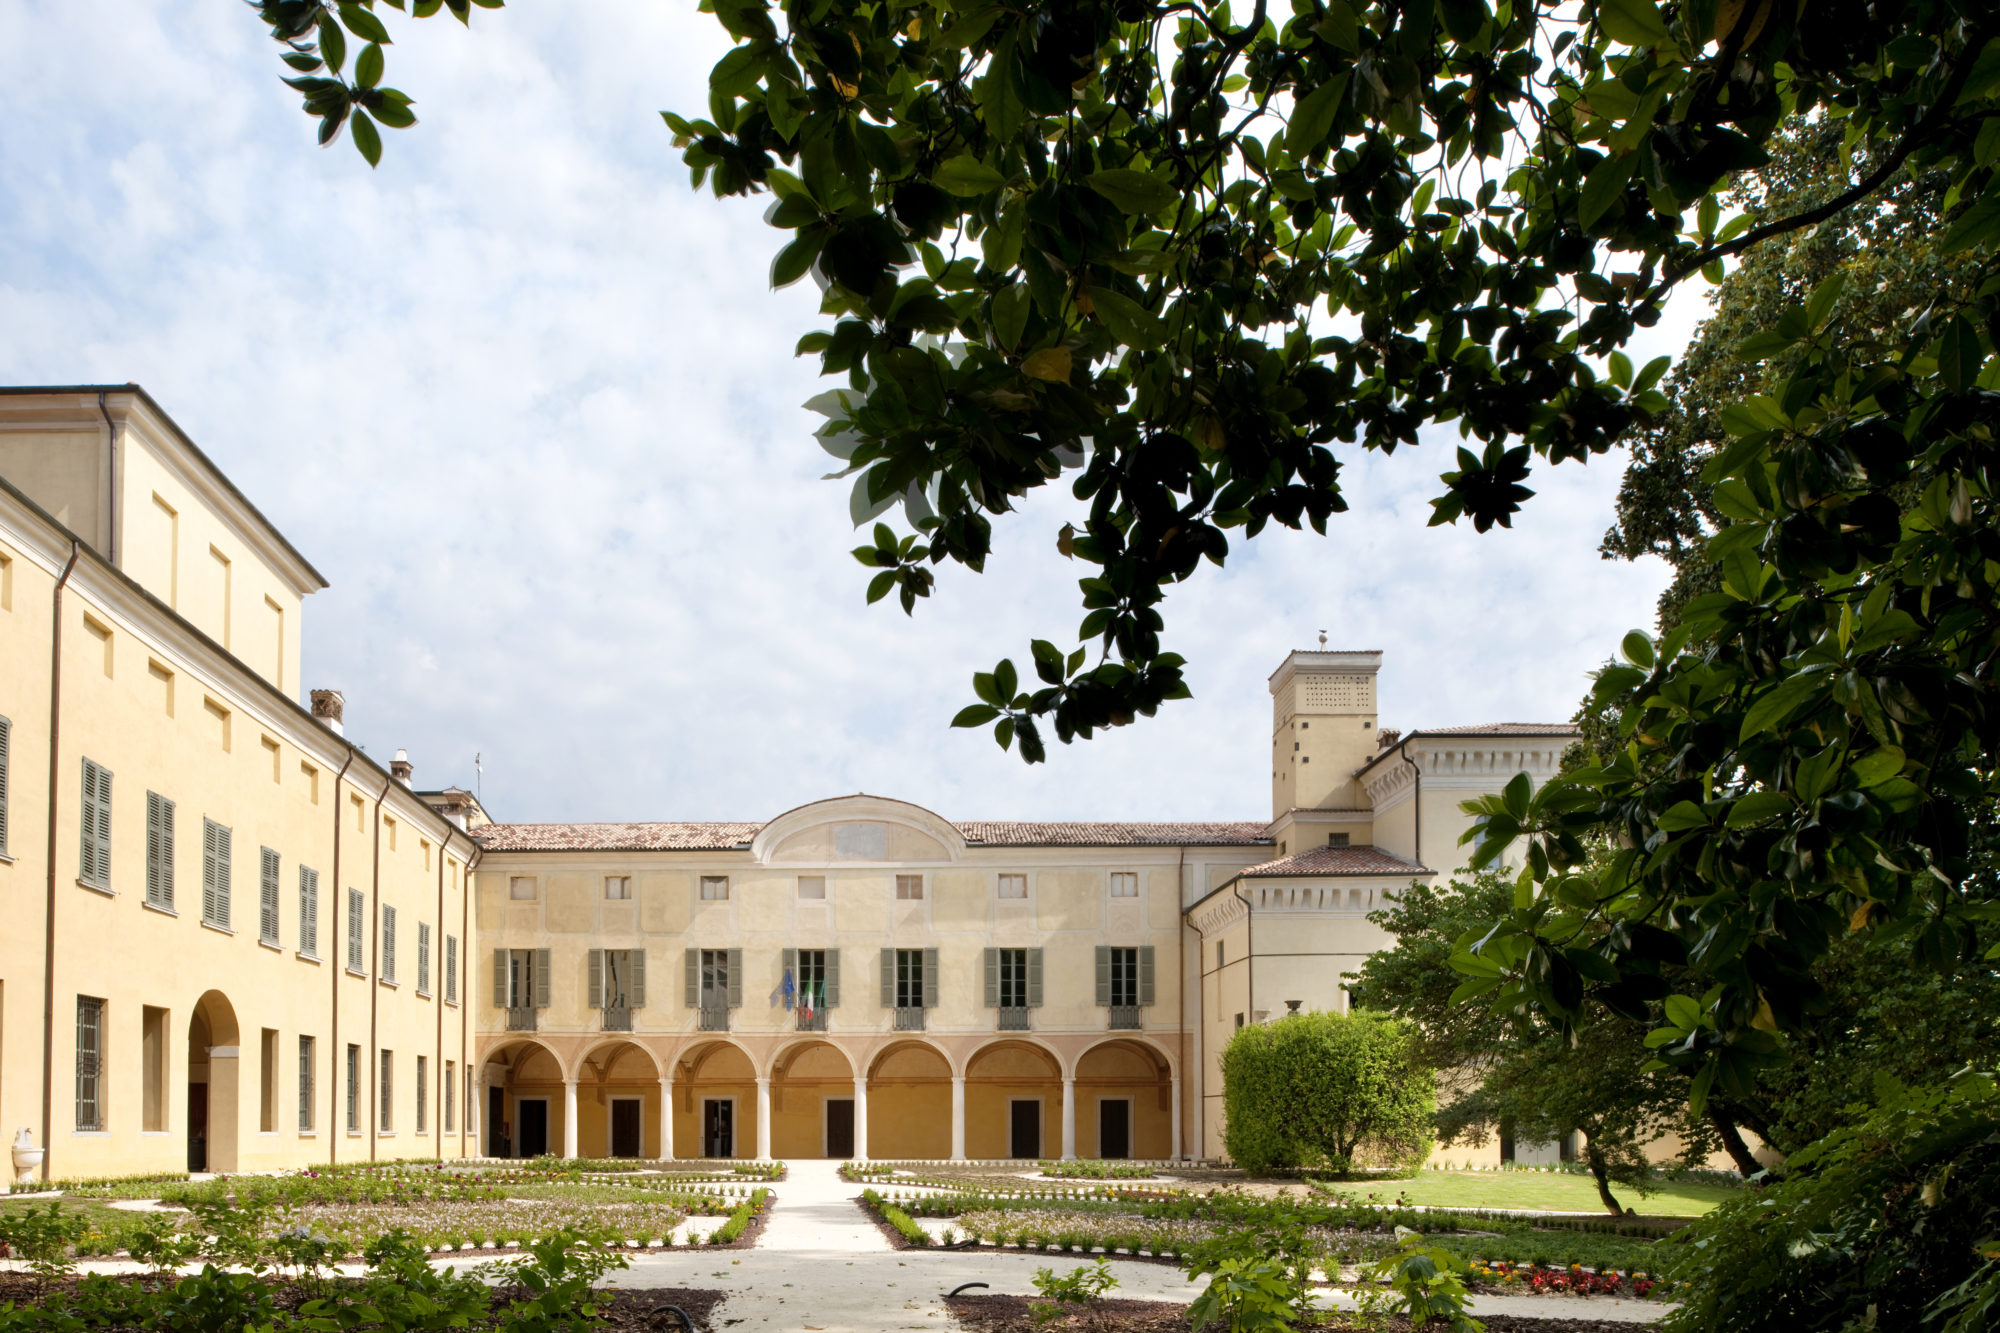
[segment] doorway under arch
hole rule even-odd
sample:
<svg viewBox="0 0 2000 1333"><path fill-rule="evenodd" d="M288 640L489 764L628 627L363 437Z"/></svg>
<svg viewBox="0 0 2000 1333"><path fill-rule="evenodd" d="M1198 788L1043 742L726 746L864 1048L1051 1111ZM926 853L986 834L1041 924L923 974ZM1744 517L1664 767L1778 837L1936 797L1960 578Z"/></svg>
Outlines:
<svg viewBox="0 0 2000 1333"><path fill-rule="evenodd" d="M785 1048L773 1063L770 1082L771 1152L778 1159L811 1158L849 1159L855 1156L855 1093L853 1070L847 1055L838 1047L827 1041L807 1041Z"/></svg>
<svg viewBox="0 0 2000 1333"><path fill-rule="evenodd" d="M189 1172L229 1173L238 1170L238 1138L240 1031L233 1006L221 992L211 990L200 997L188 1022L187 1155Z"/></svg>

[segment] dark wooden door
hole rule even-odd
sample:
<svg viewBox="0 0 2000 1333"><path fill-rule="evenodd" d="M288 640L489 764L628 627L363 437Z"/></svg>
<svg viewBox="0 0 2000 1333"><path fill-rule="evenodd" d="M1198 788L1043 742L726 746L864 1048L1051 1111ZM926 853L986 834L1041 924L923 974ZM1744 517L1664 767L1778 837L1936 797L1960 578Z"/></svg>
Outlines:
<svg viewBox="0 0 2000 1333"><path fill-rule="evenodd" d="M703 1156L714 1159L733 1158L733 1102L723 1099L706 1099L704 1103Z"/></svg>
<svg viewBox="0 0 2000 1333"><path fill-rule="evenodd" d="M826 1152L828 1157L847 1161L853 1157L855 1147L854 1124L854 1102L850 1099L829 1099L826 1103Z"/></svg>
<svg viewBox="0 0 2000 1333"><path fill-rule="evenodd" d="M544 1155L548 1152L548 1102L541 1099L516 1099L518 1156L526 1158Z"/></svg>
<svg viewBox="0 0 2000 1333"><path fill-rule="evenodd" d="M1042 1156L1041 1141L1041 1105L1038 1101L1016 1100L1010 1103L1010 1156L1017 1159L1038 1159Z"/></svg>
<svg viewBox="0 0 2000 1333"><path fill-rule="evenodd" d="M641 1117L643 1103L635 1099L618 1099L611 1102L611 1156L619 1158L638 1158L641 1154L642 1146Z"/></svg>
<svg viewBox="0 0 2000 1333"><path fill-rule="evenodd" d="M187 1143L188 1157L188 1171L193 1172L205 1172L208 1168L207 1138L208 1126L208 1085L204 1083L189 1083L188 1088Z"/></svg>
<svg viewBox="0 0 2000 1333"><path fill-rule="evenodd" d="M506 1120L504 1088L493 1087L488 1090L488 1105L485 1124L486 1144L486 1155L503 1158L512 1156L510 1136Z"/></svg>
<svg viewBox="0 0 2000 1333"><path fill-rule="evenodd" d="M1126 1099L1101 1099L1099 1103L1099 1157L1105 1159L1123 1159L1131 1156L1130 1141L1130 1102Z"/></svg>

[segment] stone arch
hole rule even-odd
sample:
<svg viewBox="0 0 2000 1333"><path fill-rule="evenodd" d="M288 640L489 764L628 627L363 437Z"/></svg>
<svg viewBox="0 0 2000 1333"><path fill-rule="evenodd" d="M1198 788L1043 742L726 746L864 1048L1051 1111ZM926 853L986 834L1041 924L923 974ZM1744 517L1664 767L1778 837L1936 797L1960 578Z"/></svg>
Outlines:
<svg viewBox="0 0 2000 1333"><path fill-rule="evenodd" d="M944 1048L926 1039L908 1037L888 1042L872 1053L867 1064L866 1140L869 1156L894 1160L929 1160L949 1157L952 1151L954 1078L958 1072Z"/></svg>
<svg viewBox="0 0 2000 1333"><path fill-rule="evenodd" d="M665 1066L657 1052L647 1045L626 1034L608 1034L583 1049L575 1058L575 1068L579 1078L584 1077L587 1068L595 1058L608 1051L619 1052L611 1057L610 1064L624 1064L627 1052L635 1052L643 1056L653 1078L658 1079L665 1076Z"/></svg>
<svg viewBox="0 0 2000 1333"><path fill-rule="evenodd" d="M1161 1043L1148 1036L1135 1033L1103 1036L1077 1052L1066 1071L1067 1077L1079 1077L1083 1061L1094 1052L1109 1046L1126 1046L1138 1048L1151 1057L1161 1066L1162 1077L1178 1077L1178 1065L1173 1052Z"/></svg>
<svg viewBox="0 0 2000 1333"><path fill-rule="evenodd" d="M1099 1040L1077 1055L1073 1068L1077 1153L1079 1157L1160 1159L1173 1156L1173 1063L1156 1044L1134 1034Z"/></svg>
<svg viewBox="0 0 2000 1333"><path fill-rule="evenodd" d="M656 1050L626 1034L607 1034L581 1051L574 1059L578 1121L577 1152L585 1158L657 1158L661 1155L660 1082L664 1070Z"/></svg>
<svg viewBox="0 0 2000 1333"><path fill-rule="evenodd" d="M778 1047L767 1067L770 1126L769 1139L771 1156L779 1159L808 1158L848 1159L857 1155L857 1123L856 1060L842 1044L822 1036L804 1036Z"/></svg>
<svg viewBox="0 0 2000 1333"><path fill-rule="evenodd" d="M684 1045L673 1059L673 1140L676 1157L745 1159L756 1156L759 1063L749 1049L725 1035L717 1034Z"/></svg>
<svg viewBox="0 0 2000 1333"><path fill-rule="evenodd" d="M186 1059L188 1074L187 1152L189 1171L226 1173L238 1170L238 1142L242 1092L241 1030L233 1004L221 990L208 990L197 1001L189 1017Z"/></svg>
<svg viewBox="0 0 2000 1333"><path fill-rule="evenodd" d="M1059 1054L1050 1046L1025 1034L1005 1036L982 1044L972 1051L965 1062L966 1146L967 1156L986 1159L1051 1158L1061 1155L1063 1080L1067 1070Z"/></svg>
<svg viewBox="0 0 2000 1333"><path fill-rule="evenodd" d="M482 1054L481 1071L485 1102L479 1109L485 1132L485 1153L497 1157L530 1157L562 1149L565 1084L573 1072L555 1049L531 1037L515 1037L494 1043Z"/></svg>

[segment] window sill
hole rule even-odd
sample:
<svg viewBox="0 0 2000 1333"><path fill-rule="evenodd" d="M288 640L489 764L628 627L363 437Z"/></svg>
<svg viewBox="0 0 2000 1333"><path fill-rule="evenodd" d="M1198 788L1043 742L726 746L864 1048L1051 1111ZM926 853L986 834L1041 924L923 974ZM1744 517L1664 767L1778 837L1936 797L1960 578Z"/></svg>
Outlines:
<svg viewBox="0 0 2000 1333"><path fill-rule="evenodd" d="M108 887L91 883L79 878L74 882L80 887L107 897L114 897L118 896L115 890Z"/></svg>
<svg viewBox="0 0 2000 1333"><path fill-rule="evenodd" d="M378 1131L376 1137L381 1138L392 1138L397 1136L395 1131L391 1130Z"/></svg>
<svg viewBox="0 0 2000 1333"><path fill-rule="evenodd" d="M458 1008L460 1003L454 999L447 998L443 1003L449 1007Z"/></svg>
<svg viewBox="0 0 2000 1333"><path fill-rule="evenodd" d="M298 950L295 954L295 958L300 961L308 962L316 966L320 964L321 960L315 955Z"/></svg>
<svg viewBox="0 0 2000 1333"><path fill-rule="evenodd" d="M399 989L399 984L393 980L386 978L382 978L378 980L378 984L393 989Z"/></svg>
<svg viewBox="0 0 2000 1333"><path fill-rule="evenodd" d="M317 1134L315 1130L302 1130L297 1131L297 1137L302 1138L316 1138Z"/></svg>
<svg viewBox="0 0 2000 1333"><path fill-rule="evenodd" d="M428 1000L433 998L430 992L422 989L418 989L414 993L417 998Z"/></svg>
<svg viewBox="0 0 2000 1333"><path fill-rule="evenodd" d="M225 925L220 925L205 919L200 922L202 928L232 936L236 933L229 927Z"/></svg>
<svg viewBox="0 0 2000 1333"><path fill-rule="evenodd" d="M276 1138L280 1136L280 1132L275 1130L265 1131L261 1130L256 1132L258 1137L269 1138Z"/></svg>
<svg viewBox="0 0 2000 1333"><path fill-rule="evenodd" d="M163 905L147 900L142 900L141 906L146 910L178 919L179 914L171 905Z"/></svg>
<svg viewBox="0 0 2000 1333"><path fill-rule="evenodd" d="M4 852L0 852L0 864L14 864L14 858Z"/></svg>
<svg viewBox="0 0 2000 1333"><path fill-rule="evenodd" d="M277 953L283 953L282 945L276 941L259 939L260 946Z"/></svg>
<svg viewBox="0 0 2000 1333"><path fill-rule="evenodd" d="M364 971L351 967L345 969L346 975L357 978L365 979L368 974Z"/></svg>
<svg viewBox="0 0 2000 1333"><path fill-rule="evenodd" d="M75 1138L100 1138L107 1139L111 1137L111 1132L104 1130L72 1130L70 1137Z"/></svg>
<svg viewBox="0 0 2000 1333"><path fill-rule="evenodd" d="M168 1137L172 1135L174 1131L166 1130L141 1130L141 1137Z"/></svg>

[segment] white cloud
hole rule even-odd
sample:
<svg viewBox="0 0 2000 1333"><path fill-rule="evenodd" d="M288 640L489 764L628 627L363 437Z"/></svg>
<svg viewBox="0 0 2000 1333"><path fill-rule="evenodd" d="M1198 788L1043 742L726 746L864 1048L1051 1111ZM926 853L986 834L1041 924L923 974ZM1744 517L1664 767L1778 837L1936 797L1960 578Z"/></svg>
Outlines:
<svg viewBox="0 0 2000 1333"><path fill-rule="evenodd" d="M886 604L864 609L843 483L830 483L801 402L822 386L790 347L818 321L809 286L771 294L764 275L778 241L755 204L694 194L656 111L700 108L721 30L691 5L517 0L462 31L449 19L396 22L389 80L418 98L419 128L390 134L382 167L371 173L347 144L317 152L265 36L242 6L125 0L118 24L66 0L25 0L0 10L0 77L9 89L9 128L0 138L0 381L143 383L333 581L309 603L306 676L348 693L349 731L379 755L407 745L423 782L471 781L474 752L484 755L488 805L508 819L766 817L799 802L862 788L915 800L955 817L1257 817L1267 808L1268 672L1325 627L1336 645L1384 648L1383 723L1404 726L1565 717L1623 629L1648 622L1662 572L1597 559L1620 460L1548 470L1513 532L1423 528L1450 442L1348 461L1349 503L1327 538L1267 534L1167 602L1170 643L1190 657L1195 699L1029 770L982 735L947 730L974 670L1076 627L1075 571L1053 548L1072 501L1052 492L1001 525L987 576L945 570L939 597L909 620ZM1671 348L1690 320L1684 301L1652 339Z"/></svg>

